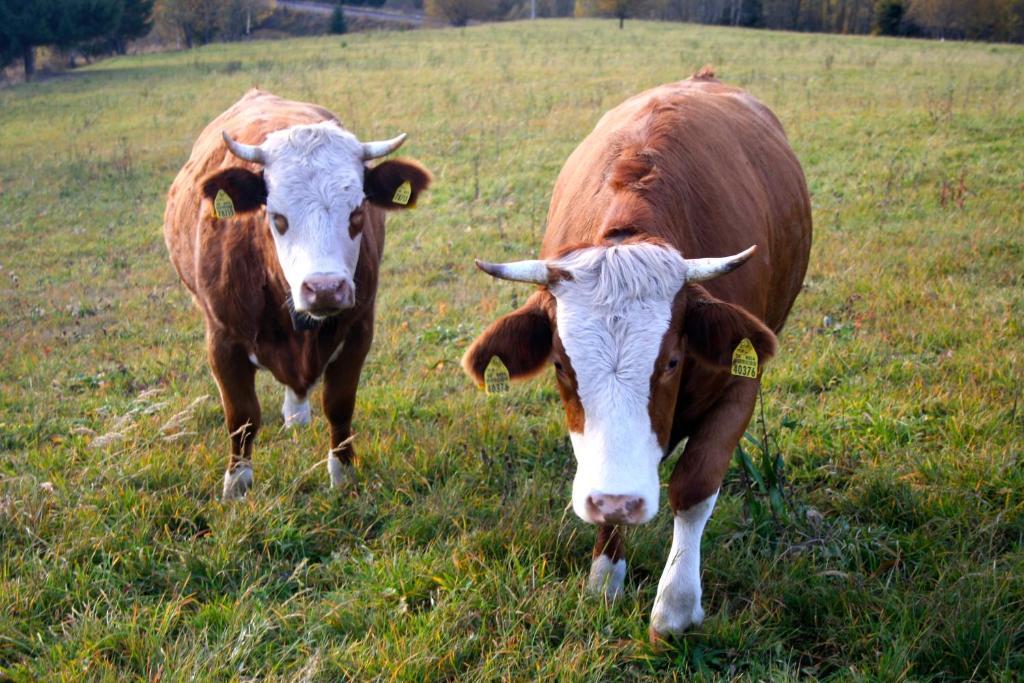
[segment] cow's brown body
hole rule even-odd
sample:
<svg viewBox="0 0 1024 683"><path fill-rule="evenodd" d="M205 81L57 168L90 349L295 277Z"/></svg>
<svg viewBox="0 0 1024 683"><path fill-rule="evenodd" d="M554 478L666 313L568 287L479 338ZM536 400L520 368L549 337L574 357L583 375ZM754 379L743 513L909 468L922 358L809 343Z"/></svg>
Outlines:
<svg viewBox="0 0 1024 683"><path fill-rule="evenodd" d="M333 114L319 106L285 100L255 89L209 124L196 141L191 156L170 187L163 231L174 267L205 317L208 358L219 386L231 442L230 470L251 458L252 442L262 418L254 378L258 363L302 400L320 379L324 379L323 408L331 426L331 450L343 462L350 462L354 453L347 441L360 371L372 340L379 265L384 245L385 210L367 202L362 225L362 243L355 275L355 306L332 317L295 328L290 312L288 291L263 206L226 219L215 218L211 200L201 192L202 180L227 168L243 168L259 174L261 167L233 156L223 142L222 130L244 143L260 144L269 133L296 125L336 120Z"/></svg>
<svg viewBox="0 0 1024 683"><path fill-rule="evenodd" d="M573 508L581 518L599 525L589 585L611 598L620 593L625 569L623 546L616 523L643 523L657 511L657 497L648 453L664 458L687 439L669 482L669 502L675 517L673 544L652 613L652 637L678 632L700 621L699 542L733 452L753 413L760 379L731 375L731 354L746 339L764 364L776 351L775 331L780 330L800 289L808 264L812 228L810 202L803 173L776 116L746 93L722 84L707 70L690 79L645 91L606 113L566 161L555 186L539 261L479 265L493 276L543 285L521 308L495 321L466 352L462 366L479 383L491 359L498 357L514 378L529 377L552 361L578 463L573 486ZM627 402L645 391L651 434L637 422L631 433L621 432L617 419L636 421L637 409ZM663 311L669 305L668 330L630 338L652 318L636 311ZM605 280L609 285L593 292L619 292L621 306L602 298L591 305L578 294ZM634 349L658 352L651 367L641 368ZM678 288L669 303L661 304L660 283ZM658 271L661 258L678 259L679 268ZM596 413L592 437L589 433L587 400ZM621 409L601 399L626 396ZM641 371L651 374L647 384L634 376ZM620 336L633 346L615 346ZM581 371L589 393L582 395ZM651 302L646 310L637 301Z"/></svg>
<svg viewBox="0 0 1024 683"><path fill-rule="evenodd" d="M666 241L688 258L729 255L755 244L758 252L740 269L703 285L715 297L742 307L779 332L802 285L808 263L812 231L811 208L803 172L775 115L746 93L704 75L654 88L631 98L605 114L567 160L556 182L540 257L548 259L575 245L599 243L622 228ZM675 406L668 452L702 425L709 412L731 392L740 394L742 410L749 415L754 403L754 384L694 361L688 356ZM671 495L682 506L701 500L716 489L728 460L708 469L672 478ZM656 170L641 183L635 182L652 166Z"/></svg>

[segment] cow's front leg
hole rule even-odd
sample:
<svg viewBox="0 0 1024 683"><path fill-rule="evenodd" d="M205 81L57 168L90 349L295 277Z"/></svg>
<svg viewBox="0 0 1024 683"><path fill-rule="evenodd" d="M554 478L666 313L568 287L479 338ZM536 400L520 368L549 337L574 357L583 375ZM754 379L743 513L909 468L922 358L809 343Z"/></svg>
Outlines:
<svg viewBox="0 0 1024 683"><path fill-rule="evenodd" d="M243 497L253 484L252 455L253 443L261 421L261 411L255 387L256 368L250 360L244 348L214 333L208 333L208 352L211 368L218 385L225 416L225 421L230 437L230 458L224 477L222 496L226 501Z"/></svg>
<svg viewBox="0 0 1024 683"><path fill-rule="evenodd" d="M668 635L678 634L703 621L704 613L701 606L700 543L705 526L712 513L724 475L730 463L732 454L749 422L756 398L757 381L733 377L732 384L687 442L671 476L669 487L669 500L673 515L673 540L665 568L660 580L651 618L650 635L652 642Z"/></svg>
<svg viewBox="0 0 1024 683"><path fill-rule="evenodd" d="M335 359L327 366L324 376L323 408L330 425L331 439L327 462L328 471L332 487L340 487L347 482L355 455L355 450L350 442L352 417L361 370L372 341L373 333L373 319L365 319L354 324L346 336L341 349L335 352Z"/></svg>
<svg viewBox="0 0 1024 683"><path fill-rule="evenodd" d="M600 525L596 542L593 550L591 567L587 587L590 592L596 595L602 596L609 600L614 600L622 594L626 569L626 561L624 555L624 545L618 527L613 525Z"/></svg>
<svg viewBox="0 0 1024 683"><path fill-rule="evenodd" d="M700 557L700 542L706 522L710 517L717 498L717 492L706 499L688 509L674 512L673 539L666 566L660 579L651 618L650 635L653 641L670 634L679 634L692 625L698 625L703 621L704 613L701 606Z"/></svg>

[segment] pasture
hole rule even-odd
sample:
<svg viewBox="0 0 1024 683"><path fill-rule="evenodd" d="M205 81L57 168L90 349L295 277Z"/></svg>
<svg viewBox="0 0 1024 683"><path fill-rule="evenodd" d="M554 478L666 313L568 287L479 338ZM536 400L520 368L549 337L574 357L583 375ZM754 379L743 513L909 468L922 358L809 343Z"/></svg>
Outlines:
<svg viewBox="0 0 1024 683"><path fill-rule="evenodd" d="M636 22L548 21L232 45L109 60L50 81L0 91L0 674L16 680L495 680L797 680L1013 680L1024 667L1024 53L1021 47L776 33ZM777 516L741 468L732 468L703 542L704 625L657 651L647 644L647 619L672 536L669 513L626 534L629 567L624 598L609 606L583 592L595 532L566 509L574 464L554 383L548 374L492 398L475 389L457 365L463 351L485 324L523 300L530 288L493 280L473 269L472 258L527 259L539 249L551 187L564 160L604 111L644 88L687 76L707 63L772 107L785 126L814 194L815 238L808 278L764 378L763 408L772 451L783 454L785 508ZM410 133L403 151L435 171L435 186L415 211L390 215L374 344L364 372L355 417L358 486L342 494L330 491L323 463L328 436L315 393L312 426L285 432L279 413L281 390L265 372L258 377L265 418L255 451L256 487L244 502L226 505L218 499L228 443L202 344L202 320L168 262L161 232L165 193L201 128L253 85L329 107L364 140Z"/></svg>

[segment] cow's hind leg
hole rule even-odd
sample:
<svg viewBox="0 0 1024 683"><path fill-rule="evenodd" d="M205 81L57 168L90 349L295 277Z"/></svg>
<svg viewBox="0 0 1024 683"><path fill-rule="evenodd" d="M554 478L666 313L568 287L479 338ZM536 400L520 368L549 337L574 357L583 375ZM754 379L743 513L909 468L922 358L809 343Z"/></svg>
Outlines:
<svg viewBox="0 0 1024 683"><path fill-rule="evenodd" d="M724 475L728 467L732 454L750 419L756 398L757 382L738 378L688 441L673 471L669 486L669 500L674 516L673 539L665 569L661 577L651 616L650 637L655 640L668 635L678 634L703 621L704 613L701 604L702 591L700 573L700 543L705 526L712 513Z"/></svg>
<svg viewBox="0 0 1024 683"><path fill-rule="evenodd" d="M596 595L602 596L609 600L613 600L619 597L623 591L626 568L626 561L624 555L624 544L618 527L613 525L599 525L598 536L593 550L591 567L587 585L588 591Z"/></svg>
<svg viewBox="0 0 1024 683"><path fill-rule="evenodd" d="M327 367L324 375L323 408L330 425L331 439L327 462L328 471L332 487L341 487L348 481L352 464L355 457L355 451L351 443L351 422L361 370L373 338L373 319L365 319L355 323L345 338L344 345L336 355L335 359Z"/></svg>
<svg viewBox="0 0 1024 683"><path fill-rule="evenodd" d="M208 343L208 353L212 371L217 382L225 415L225 421L230 437L230 456L228 466L225 472L222 495L225 500L237 499L245 495L253 483L252 456L253 441L260 426L261 414L255 387L256 367L251 363L245 350L238 345L212 335Z"/></svg>
<svg viewBox="0 0 1024 683"><path fill-rule="evenodd" d="M297 425L308 425L311 420L311 412L308 399L308 395L300 395L290 388L286 386L284 399L282 407L282 414L285 428L290 428Z"/></svg>

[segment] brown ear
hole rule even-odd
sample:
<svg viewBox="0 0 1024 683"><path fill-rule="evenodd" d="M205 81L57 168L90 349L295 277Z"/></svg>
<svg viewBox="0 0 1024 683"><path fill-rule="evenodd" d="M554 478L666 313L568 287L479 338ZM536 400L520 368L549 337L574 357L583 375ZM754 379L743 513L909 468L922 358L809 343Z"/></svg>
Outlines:
<svg viewBox="0 0 1024 683"><path fill-rule="evenodd" d="M432 174L419 163L410 159L394 159L383 162L372 168L366 168L364 179L364 192L369 202L386 209L405 209L414 207L420 193L428 188L432 180ZM407 182L409 182L408 197L398 190Z"/></svg>
<svg viewBox="0 0 1024 683"><path fill-rule="evenodd" d="M263 173L255 173L247 169L236 167L231 167L212 173L204 178L200 183L201 191L204 197L212 201L220 191L224 191L232 201L235 211L240 213L253 211L258 209L266 203L267 191Z"/></svg>
<svg viewBox="0 0 1024 683"><path fill-rule="evenodd" d="M738 344L745 338L750 340L762 364L774 356L777 348L777 337L768 327L743 308L718 299L709 294L704 288L697 285L686 285L687 298L684 326L687 342L687 350L703 363L720 368L730 368L732 364L732 355Z"/></svg>
<svg viewBox="0 0 1024 683"><path fill-rule="evenodd" d="M551 354L554 332L549 311L551 295L543 290L532 295L522 307L500 318L489 326L472 344L462 358L462 368L481 387L484 382L484 372L494 355L499 357L513 379L523 379L534 375L543 369Z"/></svg>

